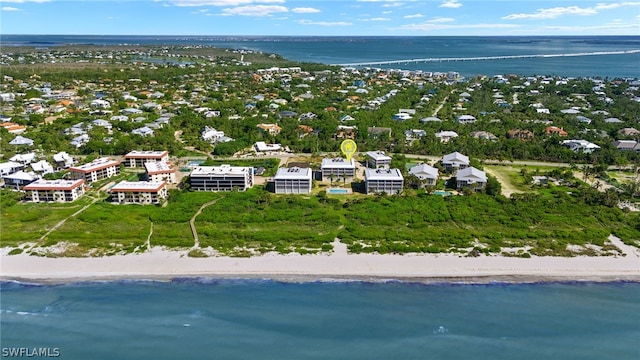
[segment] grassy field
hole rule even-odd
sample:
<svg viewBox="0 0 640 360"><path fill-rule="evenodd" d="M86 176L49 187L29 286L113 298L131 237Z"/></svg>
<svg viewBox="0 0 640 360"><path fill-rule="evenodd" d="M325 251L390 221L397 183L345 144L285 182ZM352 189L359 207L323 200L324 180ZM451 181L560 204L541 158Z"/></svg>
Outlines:
<svg viewBox="0 0 640 360"><path fill-rule="evenodd" d="M453 252L468 253L470 249L487 253L500 253L503 248L527 248L528 254L572 256L569 245L593 245L606 248L606 239L611 233L621 237L625 242L638 246L635 240L640 239L640 215L598 205L586 205L578 192L570 192L561 187L520 194L510 199L481 194L444 197L415 192L410 195L384 196L329 196L322 194L307 196L282 196L269 193L258 187L245 192L220 193L172 191L167 206L116 205L99 201L76 216L69 216L90 202L88 196L70 205L16 203L2 209L2 247L15 247L24 242L37 242L39 246L51 246L62 242L79 244L70 255L96 254L112 254L145 250L148 238L151 246L165 246L171 248L190 248L195 244L188 222L203 204L218 198L198 216L195 223L202 248L211 247L221 253L236 256L244 256L271 251L309 253L331 250L331 242L337 237L347 244L351 252L405 253L410 252ZM42 241L38 241L50 228L65 218L66 222Z"/></svg>

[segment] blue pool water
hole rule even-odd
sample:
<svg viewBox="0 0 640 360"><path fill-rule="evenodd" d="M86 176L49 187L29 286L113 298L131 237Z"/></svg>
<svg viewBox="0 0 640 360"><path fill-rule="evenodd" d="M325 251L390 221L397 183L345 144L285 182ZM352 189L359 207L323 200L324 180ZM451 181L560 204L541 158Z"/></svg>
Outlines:
<svg viewBox="0 0 640 360"><path fill-rule="evenodd" d="M350 190L337 188L327 189L327 193L332 194L348 194Z"/></svg>

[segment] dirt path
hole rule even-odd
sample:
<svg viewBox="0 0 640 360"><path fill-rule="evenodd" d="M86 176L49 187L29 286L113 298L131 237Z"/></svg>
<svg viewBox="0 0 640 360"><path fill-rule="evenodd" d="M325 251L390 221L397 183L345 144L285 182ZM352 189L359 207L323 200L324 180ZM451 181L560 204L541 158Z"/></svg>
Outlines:
<svg viewBox="0 0 640 360"><path fill-rule="evenodd" d="M517 189L511 184L510 179L500 172L493 169L488 169L490 168L485 167L484 171L488 174L493 176L500 182L502 190L501 189L502 194L506 197L510 197L514 193L523 193L523 191Z"/></svg>
<svg viewBox="0 0 640 360"><path fill-rule="evenodd" d="M195 249L199 249L200 247L199 236L198 238L197 230L195 225L195 221L198 215L200 215L205 208L216 203L217 201L221 199L222 198L218 198L208 202L202 205L199 209L190 220L190 225L193 237L194 237L194 244L193 248Z"/></svg>
<svg viewBox="0 0 640 360"><path fill-rule="evenodd" d="M49 236L52 232L56 230L66 222L69 218L74 217L81 213L92 205L96 203L98 201L102 199L98 198L94 198L94 200L89 204L83 207L68 217L64 219L59 222L42 236L39 240L41 242L45 240L47 236Z"/></svg>

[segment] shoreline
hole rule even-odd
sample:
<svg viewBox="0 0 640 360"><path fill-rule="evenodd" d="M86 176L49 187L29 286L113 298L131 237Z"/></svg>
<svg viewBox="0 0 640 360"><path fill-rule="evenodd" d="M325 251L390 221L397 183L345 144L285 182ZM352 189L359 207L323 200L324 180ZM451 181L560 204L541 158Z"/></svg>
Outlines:
<svg viewBox="0 0 640 360"><path fill-rule="evenodd" d="M463 257L455 254L408 254L402 255L348 254L345 244L335 241L333 253L311 255L289 254L269 254L246 258L215 256L203 258L191 258L186 255L188 250L179 251L154 248L144 253L91 258L55 258L31 256L25 254L0 256L0 280L52 284L92 281L142 280L169 281L184 279L266 279L292 282L345 281L400 281L426 283L467 283L478 284L503 283L640 281L640 249L627 245L612 237L612 242L623 251L624 256L574 257L538 257L524 258L497 256Z"/></svg>

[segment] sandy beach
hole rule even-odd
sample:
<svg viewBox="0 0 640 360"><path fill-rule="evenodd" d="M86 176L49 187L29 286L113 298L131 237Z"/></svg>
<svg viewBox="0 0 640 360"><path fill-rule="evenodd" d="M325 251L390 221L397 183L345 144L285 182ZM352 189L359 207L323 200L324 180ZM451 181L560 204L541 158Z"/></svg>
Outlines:
<svg viewBox="0 0 640 360"><path fill-rule="evenodd" d="M1 256L0 279L7 280L42 282L66 282L92 280L145 279L167 280L182 277L212 277L269 278L294 281L309 281L335 279L397 279L428 282L446 281L455 282L478 282L482 283L498 281L514 282L565 281L608 281L623 280L640 281L640 250L613 238L612 242L624 252L625 256L536 257L526 258L495 256L465 257L453 254L413 254L401 255L347 254L346 245L338 242L334 243L335 250L330 254L307 255L293 254L285 255L269 254L247 258L222 257L192 258L187 256L187 251L172 251L156 248L141 254L88 258L53 258L22 255Z"/></svg>

